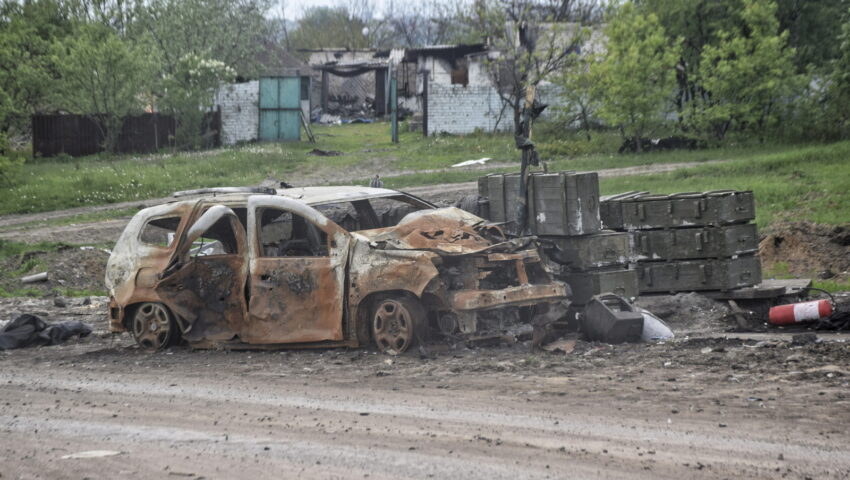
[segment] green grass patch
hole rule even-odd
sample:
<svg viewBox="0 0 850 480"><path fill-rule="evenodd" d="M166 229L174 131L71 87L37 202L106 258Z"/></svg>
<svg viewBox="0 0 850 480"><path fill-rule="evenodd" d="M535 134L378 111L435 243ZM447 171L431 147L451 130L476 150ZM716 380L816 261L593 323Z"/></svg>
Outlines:
<svg viewBox="0 0 850 480"><path fill-rule="evenodd" d="M821 289L825 290L831 293L840 292L845 292L850 291L850 278L843 281L827 280L813 280L812 287Z"/></svg>
<svg viewBox="0 0 850 480"><path fill-rule="evenodd" d="M668 193L722 189L751 190L755 192L758 227L763 229L774 222L788 220L809 220L817 223L832 224L850 223L850 141L826 145L815 145L786 149L782 151L751 155L721 164L699 166L666 173L601 179L600 189L604 195L634 190L643 190L655 193Z"/></svg>

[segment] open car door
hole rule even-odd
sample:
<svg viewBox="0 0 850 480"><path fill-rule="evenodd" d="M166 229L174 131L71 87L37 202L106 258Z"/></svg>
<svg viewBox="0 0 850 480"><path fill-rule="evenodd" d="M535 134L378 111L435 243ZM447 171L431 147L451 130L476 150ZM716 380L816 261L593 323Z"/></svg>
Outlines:
<svg viewBox="0 0 850 480"><path fill-rule="evenodd" d="M245 328L240 335L245 342L262 344L299 343L342 340L346 293L345 287L350 235L343 229L303 202L289 198L263 195L250 197L248 204L248 238L250 254L249 297L248 305L249 317Z"/></svg>
<svg viewBox="0 0 850 480"><path fill-rule="evenodd" d="M209 208L183 233L170 263L155 288L161 299L177 316L176 320L184 338L190 342L229 340L238 334L246 316L245 282L247 277L247 245L245 231L233 210L220 204Z"/></svg>

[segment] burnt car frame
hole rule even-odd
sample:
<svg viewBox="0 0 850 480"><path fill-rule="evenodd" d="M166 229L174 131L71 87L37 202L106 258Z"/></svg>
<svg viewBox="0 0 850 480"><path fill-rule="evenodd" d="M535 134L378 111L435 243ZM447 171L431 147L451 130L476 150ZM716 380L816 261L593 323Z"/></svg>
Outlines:
<svg viewBox="0 0 850 480"><path fill-rule="evenodd" d="M396 355L408 349L432 328L448 335L473 335L500 310L540 315L568 297L568 286L554 280L541 259L533 238L507 239L499 227L458 208L437 208L422 199L394 190L362 187L309 187L272 190L261 193L214 189L193 193L168 203L140 210L131 220L120 237L107 264L106 283L110 297L110 332L131 332L142 347L153 350L169 346L180 338L197 348L222 346L263 348L361 346L374 342L381 351Z"/></svg>

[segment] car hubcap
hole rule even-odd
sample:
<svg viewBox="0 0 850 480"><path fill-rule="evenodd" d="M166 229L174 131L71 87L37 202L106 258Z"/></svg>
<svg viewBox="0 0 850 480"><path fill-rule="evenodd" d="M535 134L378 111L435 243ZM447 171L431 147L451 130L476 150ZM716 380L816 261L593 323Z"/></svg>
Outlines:
<svg viewBox="0 0 850 480"><path fill-rule="evenodd" d="M410 313L400 302L393 300L385 300L379 306L375 314L373 321L374 336L377 344L382 351L394 355L400 354L406 350L410 344L413 336L413 326Z"/></svg>
<svg viewBox="0 0 850 480"><path fill-rule="evenodd" d="M171 324L169 315L164 306L153 303L145 303L137 310L133 320L133 333L138 344L147 349L154 350L164 347L168 343Z"/></svg>

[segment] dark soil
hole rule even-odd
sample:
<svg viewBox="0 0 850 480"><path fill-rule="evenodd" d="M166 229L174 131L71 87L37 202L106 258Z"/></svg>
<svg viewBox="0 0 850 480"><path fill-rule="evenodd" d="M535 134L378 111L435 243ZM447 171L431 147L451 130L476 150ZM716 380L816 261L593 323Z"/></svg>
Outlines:
<svg viewBox="0 0 850 480"><path fill-rule="evenodd" d="M793 222L773 225L766 236L760 241L759 252L764 271L782 271L786 264L788 273L801 277L810 277L840 281L850 278L850 226L831 226L806 222Z"/></svg>
<svg viewBox="0 0 850 480"><path fill-rule="evenodd" d="M37 292L43 296L57 295L62 292L102 293L104 289L104 277L106 263L109 257L109 251L95 247L63 246L53 251L37 251L0 259L0 270L4 272L0 277L0 289L12 293L26 289ZM20 281L23 276L48 271L48 281L25 284Z"/></svg>

